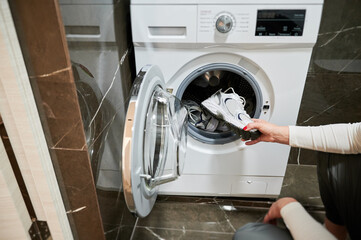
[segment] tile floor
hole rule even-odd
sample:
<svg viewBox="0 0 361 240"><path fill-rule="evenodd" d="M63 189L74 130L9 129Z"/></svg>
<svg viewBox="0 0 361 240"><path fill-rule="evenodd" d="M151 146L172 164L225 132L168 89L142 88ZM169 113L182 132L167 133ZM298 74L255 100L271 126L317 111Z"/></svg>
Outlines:
<svg viewBox="0 0 361 240"><path fill-rule="evenodd" d="M240 227L249 222L256 222L261 221L273 199L261 199L196 197L166 196L159 196L154 208L149 216L143 219L138 220L133 236L132 240L188 239L220 239L224 240L231 239L235 231ZM315 166L297 165L288 165L284 182L280 197L287 196L292 196L299 200L316 219L321 222L324 216L323 207L319 194Z"/></svg>

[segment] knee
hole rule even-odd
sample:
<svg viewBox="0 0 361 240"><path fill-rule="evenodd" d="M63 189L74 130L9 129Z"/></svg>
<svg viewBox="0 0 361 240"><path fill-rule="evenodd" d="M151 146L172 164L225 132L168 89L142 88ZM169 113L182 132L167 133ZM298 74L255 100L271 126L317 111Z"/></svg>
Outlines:
<svg viewBox="0 0 361 240"><path fill-rule="evenodd" d="M233 237L233 240L242 240L246 239L251 240L292 240L291 236L287 230L281 229L275 226L270 224L258 223L248 223L236 231Z"/></svg>
<svg viewBox="0 0 361 240"><path fill-rule="evenodd" d="M255 240L260 238L260 234L261 236L263 231L264 233L264 229L269 227L268 226L266 226L270 224L258 223L248 223L237 230L234 235L233 240L250 239L250 240L255 239Z"/></svg>
<svg viewBox="0 0 361 240"><path fill-rule="evenodd" d="M233 240L250 239L257 239L255 238L254 238L256 235L257 230L256 230L259 223L249 223L240 228L236 231L233 237ZM255 236L253 238L252 235L254 235Z"/></svg>

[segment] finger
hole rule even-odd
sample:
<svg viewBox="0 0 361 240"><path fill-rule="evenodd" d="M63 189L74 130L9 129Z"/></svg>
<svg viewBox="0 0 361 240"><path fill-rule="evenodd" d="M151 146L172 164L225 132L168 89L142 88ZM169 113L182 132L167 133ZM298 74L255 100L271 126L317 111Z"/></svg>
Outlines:
<svg viewBox="0 0 361 240"><path fill-rule="evenodd" d="M248 131L254 129L258 129L260 127L260 123L256 122L252 122L254 123L250 123L242 130Z"/></svg>
<svg viewBox="0 0 361 240"><path fill-rule="evenodd" d="M259 141L260 143L260 139L258 138L255 140L248 141L244 144L249 145L253 145L258 143Z"/></svg>
<svg viewBox="0 0 361 240"><path fill-rule="evenodd" d="M255 118L252 118L253 123L254 122L259 122L257 123L264 122L264 120Z"/></svg>

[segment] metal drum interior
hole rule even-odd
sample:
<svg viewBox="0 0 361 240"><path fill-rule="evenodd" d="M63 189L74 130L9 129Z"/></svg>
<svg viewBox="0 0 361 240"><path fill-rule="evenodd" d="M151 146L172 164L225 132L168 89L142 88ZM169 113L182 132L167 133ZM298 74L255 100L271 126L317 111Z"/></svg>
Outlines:
<svg viewBox="0 0 361 240"><path fill-rule="evenodd" d="M193 71L182 83L178 89L176 96L185 104L194 103L200 106L202 101L209 97L220 89L224 91L231 86L238 95L244 97L246 101L245 110L252 118L257 118L260 116L262 103L262 94L259 85L253 76L245 69L239 66L223 63L217 63L215 64L210 64ZM211 131L197 127L189 121L188 126L188 131L189 135L199 141L210 144L225 144L239 139L239 136L237 135L227 127L214 130ZM217 125L224 124L220 122Z"/></svg>

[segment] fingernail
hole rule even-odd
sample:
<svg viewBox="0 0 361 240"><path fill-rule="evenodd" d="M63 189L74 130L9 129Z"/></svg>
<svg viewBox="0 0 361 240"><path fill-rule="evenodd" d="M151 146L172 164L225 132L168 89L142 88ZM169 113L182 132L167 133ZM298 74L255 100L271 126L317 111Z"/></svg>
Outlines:
<svg viewBox="0 0 361 240"><path fill-rule="evenodd" d="M243 129L243 130L247 130L247 126L246 125Z"/></svg>

